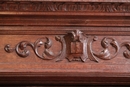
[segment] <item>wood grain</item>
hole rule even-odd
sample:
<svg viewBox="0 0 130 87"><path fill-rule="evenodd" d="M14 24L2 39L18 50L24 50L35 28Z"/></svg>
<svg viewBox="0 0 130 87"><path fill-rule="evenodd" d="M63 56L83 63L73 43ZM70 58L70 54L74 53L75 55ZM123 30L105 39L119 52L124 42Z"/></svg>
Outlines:
<svg viewBox="0 0 130 87"><path fill-rule="evenodd" d="M1 0L0 3L0 49L0 84L7 85L5 84L14 85L51 85L64 85L62 84L71 85L130 85L130 58L129 54L130 48L130 18L129 7L130 0L69 0ZM36 10L31 7L32 1L35 5L35 3L48 3L44 10ZM75 60L83 54L89 56L84 62L80 61L68 61L69 59L67 55L72 55ZM61 54L58 60L55 58L51 60L44 60L44 58L37 55L38 52L41 56L43 52L50 56ZM76 2L79 6L82 2L82 4L91 4L89 11L79 9L75 10ZM30 3L28 7L24 8L24 7L13 8L14 4L9 3L15 3L15 6L25 2ZM54 6L58 3L66 3L59 12ZM24 55L20 56L16 50L25 49L25 53L29 51L29 55ZM91 8L95 8L96 4L102 7L102 4L105 3L105 7L101 9L96 10ZM15 50L17 45L20 41L24 42L21 47ZM47 39L43 39L44 45L40 46L40 42L39 38L43 37ZM13 49L7 48L5 52L5 47L8 43ZM99 62L92 61L93 55ZM108 54L114 55L114 53L119 53L112 57ZM92 39L97 35L98 39ZM85 46L88 46L87 51L85 50ZM7 53L6 51L10 51L12 53ZM35 52L36 47L39 49ZM118 3L118 5L115 9L115 7ZM76 29L79 32L75 32ZM81 34L82 31L85 34ZM30 48L30 42L32 45ZM70 5L65 5L70 3ZM71 6L69 7L65 6Z"/></svg>
<svg viewBox="0 0 130 87"><path fill-rule="evenodd" d="M6 53L4 50L4 46L7 44L11 44L11 45L13 48L16 44L17 43L23 40L26 41L34 42L36 38L37 39L40 38L42 36L31 35L1 35L0 40L1 38L1 44L0 48L1 54L1 60L0 60L2 65L1 68L1 72L13 70L13 72L17 72L21 71L25 69L25 71L32 70L34 72L45 71L45 69L49 70L52 69L57 72L61 72L63 68L63 72L66 71L73 71L74 69L74 72L87 72L91 71L100 72L100 71L107 72L125 72L129 72L129 59L123 57L123 54L122 54L125 49L126 48L122 48L118 56L111 60L100 60L99 64L89 60L86 61L86 63L78 62L68 62L65 58L64 61L59 62L55 62L55 60L51 60L51 61L39 59L29 47L28 48L31 52L29 56L25 58L20 57L14 53ZM100 43L102 39L104 36L99 36L99 41L94 42L93 45L93 51L98 52L100 52L102 48L100 45ZM52 34L51 36L49 35L48 37L52 39L53 40L52 51L56 53L58 50L62 49L57 47L61 44L54 40L54 36ZM125 41L129 41L129 37L127 36L111 36L112 38L116 38L119 44ZM45 35L41 35L43 36L42 37L47 36ZM34 70L38 68L38 71ZM120 67L121 66L123 67ZM16 68L16 71L15 70ZM76 70L78 71L75 71Z"/></svg>

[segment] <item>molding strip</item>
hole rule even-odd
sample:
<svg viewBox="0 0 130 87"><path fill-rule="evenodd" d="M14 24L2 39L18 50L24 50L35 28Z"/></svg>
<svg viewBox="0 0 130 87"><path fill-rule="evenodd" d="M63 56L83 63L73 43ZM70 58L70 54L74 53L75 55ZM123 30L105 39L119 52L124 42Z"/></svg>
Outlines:
<svg viewBox="0 0 130 87"><path fill-rule="evenodd" d="M75 11L73 12L77 11L90 12L109 12L111 13L115 12L128 13L130 12L130 3L124 3L120 2L122 3L115 2L111 3L112 2L38 2L40 1L36 2L24 2L16 1L18 2L14 1L15 2L7 1L9 2L5 1L1 1L0 4L0 11L8 11L23 12L60 12L58 11L66 12Z"/></svg>

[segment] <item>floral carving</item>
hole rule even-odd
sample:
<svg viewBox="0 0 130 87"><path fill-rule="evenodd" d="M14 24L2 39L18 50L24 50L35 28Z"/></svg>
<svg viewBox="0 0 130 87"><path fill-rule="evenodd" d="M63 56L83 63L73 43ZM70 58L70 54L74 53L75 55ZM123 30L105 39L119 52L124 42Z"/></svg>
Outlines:
<svg viewBox="0 0 130 87"><path fill-rule="evenodd" d="M30 52L27 47L28 46L30 46L33 50L36 55L40 58L46 60L56 59L56 61L61 61L66 58L70 61L80 61L84 62L88 59L90 59L92 61L98 62L98 58L105 60L109 60L116 57L122 47L126 47L128 49L126 50L125 50L123 54L125 58L126 58L130 59L130 42L123 42L120 46L118 43L115 38L109 37L104 37L101 41L101 45L103 49L101 52L97 53L92 50L93 42L98 40L98 37L94 36L88 36L84 34L79 30L75 30L77 31L71 31L73 32L69 33L66 35L57 36L55 37L56 41L60 42L61 44L61 51L57 53L59 54L54 54L52 50L50 50L50 49L53 44L52 45L52 40L50 38L46 37L41 38L37 40L33 43L26 41L21 41L21 42L17 44L15 48L11 48L9 44L5 46L5 51L9 53L16 51L17 54L21 57L25 57L29 56ZM44 49L41 55L39 51L38 50L42 45L44 48ZM111 53L111 50L109 48L110 46L115 49L115 52L113 53Z"/></svg>

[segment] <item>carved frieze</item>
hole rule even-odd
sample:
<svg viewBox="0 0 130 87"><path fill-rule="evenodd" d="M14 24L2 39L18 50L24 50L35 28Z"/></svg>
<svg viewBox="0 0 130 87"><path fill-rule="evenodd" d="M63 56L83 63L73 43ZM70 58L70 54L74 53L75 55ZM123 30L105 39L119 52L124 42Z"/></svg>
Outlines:
<svg viewBox="0 0 130 87"><path fill-rule="evenodd" d="M115 3L117 2L113 3L99 3L93 2L95 3L89 2L83 2L85 3L77 2L0 2L0 11L14 11L18 12L22 11L23 12L27 11L30 12L28 11L33 12L44 12L48 11L49 12L62 11L66 12L67 11L78 11L93 12L130 12L130 3Z"/></svg>
<svg viewBox="0 0 130 87"><path fill-rule="evenodd" d="M50 38L46 37L41 38L37 40L33 43L26 41L21 41L21 42L17 44L15 48L11 48L9 44L4 47L6 48L4 48L6 52L10 53L14 51L21 57L25 57L29 56L30 52L27 48L27 46L30 46L34 52L37 56L39 58L46 60L56 59L56 61L61 61L66 58L69 60L67 61L80 61L84 62L88 59L92 60L93 61L98 62L98 58L105 60L109 60L116 57L119 52L121 48L125 46L127 49L123 54L125 58L130 58L130 42L124 42L120 45L116 40L116 39L109 37L104 37L101 41L101 45L103 49L100 53L100 50L99 53L94 52L92 48L93 46L93 44L92 43L98 39L96 36L90 36L83 34L84 33L79 30L75 30L77 31L73 31L65 35L57 36L55 38L60 44L61 42L61 51L57 52L58 54L55 55L51 49L50 51L50 49L53 44L52 45L52 40ZM40 52L39 54L38 48L42 47L40 46L42 45L44 46L44 50L41 55ZM113 53L111 53L111 50L109 48L110 46L115 49L115 52Z"/></svg>

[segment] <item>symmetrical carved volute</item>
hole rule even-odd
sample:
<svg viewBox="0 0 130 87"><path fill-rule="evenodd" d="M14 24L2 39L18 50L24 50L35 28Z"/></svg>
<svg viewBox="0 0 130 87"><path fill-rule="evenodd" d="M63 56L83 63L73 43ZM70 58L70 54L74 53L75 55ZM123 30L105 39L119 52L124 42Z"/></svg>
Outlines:
<svg viewBox="0 0 130 87"><path fill-rule="evenodd" d="M33 50L37 56L38 57L42 59L47 60L56 59L56 61L61 61L66 58L70 61L80 61L84 62L88 59L89 59L93 61L98 62L98 58L105 60L109 60L116 57L121 47L126 46L126 47L128 50L123 53L125 58L130 58L130 52L129 54L130 48L130 42L123 42L120 46L118 43L114 38L110 37L104 37L101 42L101 46L102 46L104 50L103 50L99 53L95 53L92 49L93 44L91 44L95 41L97 41L97 37L95 36L88 36L84 34L79 30L75 30L77 31L73 31L65 35L57 36L55 38L57 42L58 40L61 44L61 48L62 48L60 52L57 53L59 54L54 54L52 50L50 50L50 49L53 44L52 45L52 40L50 38L46 37L41 38L37 40L33 43L26 41L21 41L21 42L17 44L15 48L10 48L10 46L9 44L5 46L5 51L10 53L11 52L16 51L17 54L21 57L25 57L29 56L30 52L27 48L27 46L30 46ZM40 55L38 49L42 44L44 46L44 50L42 54L43 55ZM115 49L115 53L113 54L111 54L111 50L108 49L110 45ZM44 42L43 40L44 38Z"/></svg>

